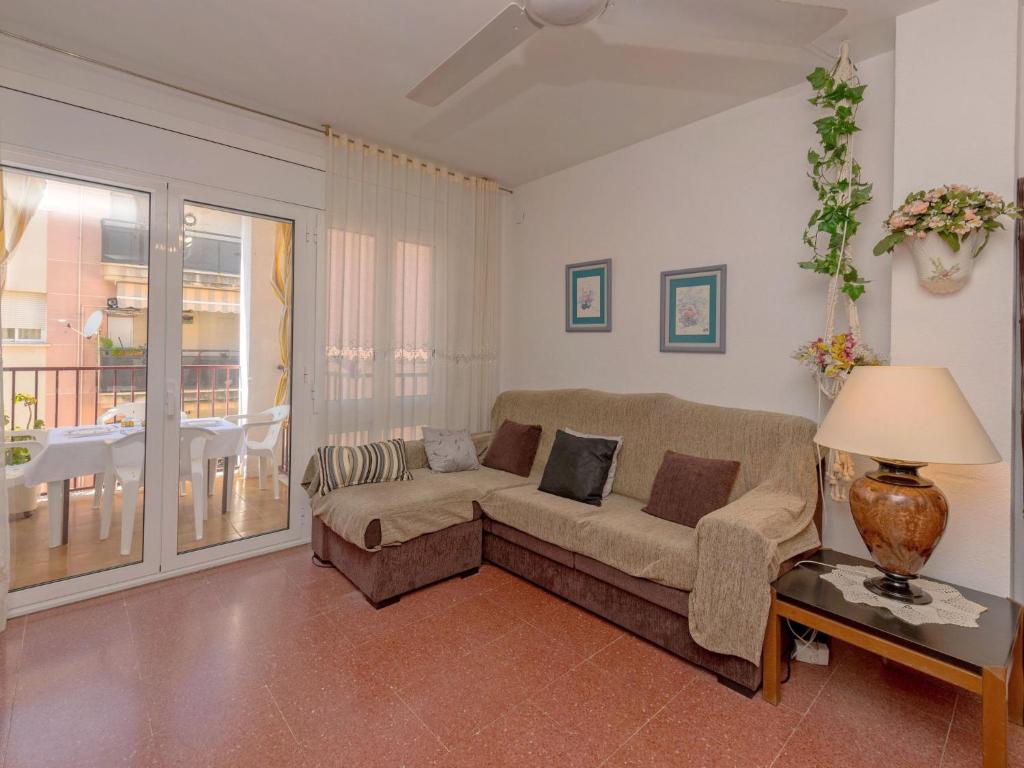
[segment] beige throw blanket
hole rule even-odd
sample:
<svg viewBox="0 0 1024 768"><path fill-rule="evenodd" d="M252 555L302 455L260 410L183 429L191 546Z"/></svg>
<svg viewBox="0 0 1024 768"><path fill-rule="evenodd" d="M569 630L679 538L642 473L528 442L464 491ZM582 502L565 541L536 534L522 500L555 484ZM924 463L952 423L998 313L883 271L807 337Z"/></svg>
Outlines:
<svg viewBox="0 0 1024 768"><path fill-rule="evenodd" d="M764 634L770 607L770 584L777 576L782 562L819 545L817 530L810 524L814 508L802 498L791 493L764 486L756 488L734 502L702 519L697 526L698 565L696 578L690 598L689 630L694 640L703 647L722 654L734 655L760 666Z"/></svg>

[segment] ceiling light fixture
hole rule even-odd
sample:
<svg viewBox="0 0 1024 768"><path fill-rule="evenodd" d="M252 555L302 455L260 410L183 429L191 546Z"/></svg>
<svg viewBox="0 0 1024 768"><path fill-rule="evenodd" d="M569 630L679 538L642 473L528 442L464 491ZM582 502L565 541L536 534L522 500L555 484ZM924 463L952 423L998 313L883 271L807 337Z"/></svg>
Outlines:
<svg viewBox="0 0 1024 768"><path fill-rule="evenodd" d="M526 0L524 5L527 13L534 21L545 26L572 26L585 23L594 19L604 11L608 4L608 0Z"/></svg>

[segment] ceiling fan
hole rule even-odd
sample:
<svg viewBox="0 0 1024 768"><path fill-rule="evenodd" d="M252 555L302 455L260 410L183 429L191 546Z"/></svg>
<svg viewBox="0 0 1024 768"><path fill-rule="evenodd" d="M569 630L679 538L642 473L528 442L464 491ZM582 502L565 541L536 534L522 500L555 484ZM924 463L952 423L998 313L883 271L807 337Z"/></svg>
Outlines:
<svg viewBox="0 0 1024 768"><path fill-rule="evenodd" d="M662 31L667 28L678 28L681 34L728 40L796 46L811 42L837 24L848 13L843 9L813 5L813 0L522 0L523 4L511 3L410 91L407 98L428 106L437 106L526 40L543 27L571 27L597 20L642 32L644 28Z"/></svg>

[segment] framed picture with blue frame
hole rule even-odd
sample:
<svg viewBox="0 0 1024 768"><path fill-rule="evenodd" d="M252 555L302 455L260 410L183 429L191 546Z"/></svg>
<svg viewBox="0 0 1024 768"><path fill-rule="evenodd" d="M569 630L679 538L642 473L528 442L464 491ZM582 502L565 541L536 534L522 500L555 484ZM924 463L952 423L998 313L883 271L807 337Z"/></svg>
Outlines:
<svg viewBox="0 0 1024 768"><path fill-rule="evenodd" d="M660 327L660 348L662 352L687 352L726 353L726 264L707 267L661 272Z"/></svg>
<svg viewBox="0 0 1024 768"><path fill-rule="evenodd" d="M566 332L608 332L612 329L611 306L611 259L566 265Z"/></svg>

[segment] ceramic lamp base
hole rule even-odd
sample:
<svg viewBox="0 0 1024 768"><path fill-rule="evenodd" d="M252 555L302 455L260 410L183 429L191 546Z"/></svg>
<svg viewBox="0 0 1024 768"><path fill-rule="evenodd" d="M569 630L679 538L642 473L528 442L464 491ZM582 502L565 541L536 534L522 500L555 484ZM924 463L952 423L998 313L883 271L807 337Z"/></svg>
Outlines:
<svg viewBox="0 0 1024 768"><path fill-rule="evenodd" d="M883 597L917 605L925 605L932 602L931 595L910 583L908 579L888 574L864 580L864 585L868 590Z"/></svg>
<svg viewBox="0 0 1024 768"><path fill-rule="evenodd" d="M948 504L944 495L930 480L920 477L917 471L921 465L877 459L880 467L855 481L850 492L851 511L858 530L876 565L885 575L866 580L865 585L870 591L885 597L915 604L926 604L932 600L928 594L909 583L925 565L941 538L948 520Z"/></svg>

